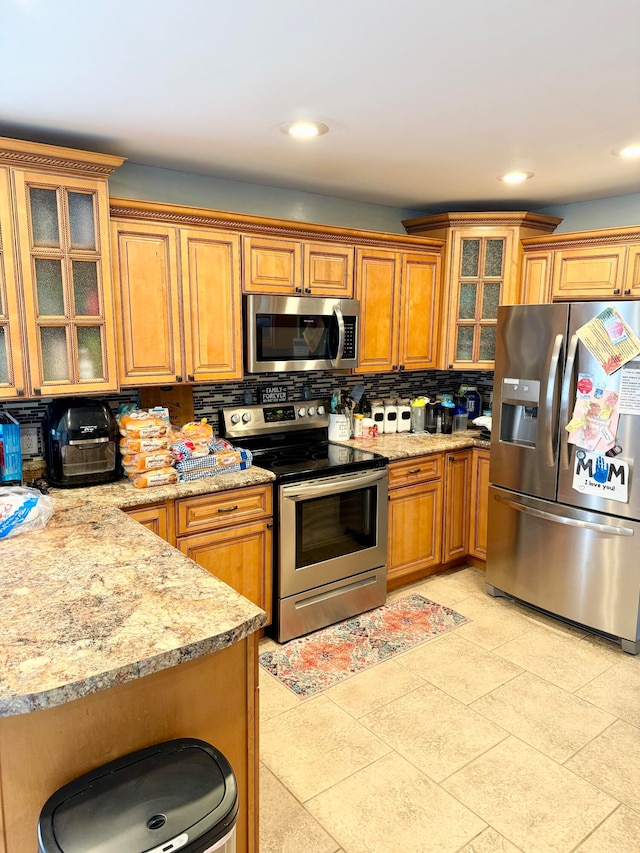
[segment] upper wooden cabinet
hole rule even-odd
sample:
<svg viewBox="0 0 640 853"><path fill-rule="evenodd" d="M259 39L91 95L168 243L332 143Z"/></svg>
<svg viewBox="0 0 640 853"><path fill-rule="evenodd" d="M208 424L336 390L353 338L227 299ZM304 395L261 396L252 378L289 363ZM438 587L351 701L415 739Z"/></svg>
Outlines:
<svg viewBox="0 0 640 853"><path fill-rule="evenodd" d="M121 385L154 385L170 382L208 382L242 378L241 296L240 291L240 236L204 227L178 227L161 221L131 220L125 217L126 211L118 206L119 215L112 216L113 259L118 330L118 359Z"/></svg>
<svg viewBox="0 0 640 853"><path fill-rule="evenodd" d="M577 232L523 240L524 261L522 287L525 302L544 302L570 300L589 300L637 298L640 294L640 227Z"/></svg>
<svg viewBox="0 0 640 853"><path fill-rule="evenodd" d="M5 399L25 395L26 353L22 338L19 309L19 295L17 279L17 269L14 257L14 227L10 199L10 176L8 168L0 168L0 398Z"/></svg>
<svg viewBox="0 0 640 853"><path fill-rule="evenodd" d="M443 312L440 326L438 367L445 369L494 369L497 316L498 305L519 302L520 241L523 237L553 231L562 220L523 212L491 212L486 213L450 213L410 220L403 223L409 234L434 236L447 241L442 297Z"/></svg>
<svg viewBox="0 0 640 853"><path fill-rule="evenodd" d="M120 158L8 139L0 139L0 398L66 395L117 390L115 336L109 250L108 175L124 161Z"/></svg>
<svg viewBox="0 0 640 853"><path fill-rule="evenodd" d="M349 298L353 297L354 250L352 246L329 243L286 240L249 235L243 237L243 293L267 293L289 295L307 295Z"/></svg>
<svg viewBox="0 0 640 853"><path fill-rule="evenodd" d="M440 260L438 252L405 252L382 249L357 248L356 253L356 295L361 305L359 349L359 372L414 369L429 369L436 366L437 333L439 310Z"/></svg>

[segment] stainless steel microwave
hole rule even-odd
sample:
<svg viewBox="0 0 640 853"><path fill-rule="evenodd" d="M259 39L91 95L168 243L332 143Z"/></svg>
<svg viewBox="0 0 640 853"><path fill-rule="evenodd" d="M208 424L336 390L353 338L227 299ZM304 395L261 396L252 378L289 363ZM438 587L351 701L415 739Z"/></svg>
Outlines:
<svg viewBox="0 0 640 853"><path fill-rule="evenodd" d="M358 300L289 296L247 295L244 302L245 370L250 373L358 368L358 342L360 307Z"/></svg>

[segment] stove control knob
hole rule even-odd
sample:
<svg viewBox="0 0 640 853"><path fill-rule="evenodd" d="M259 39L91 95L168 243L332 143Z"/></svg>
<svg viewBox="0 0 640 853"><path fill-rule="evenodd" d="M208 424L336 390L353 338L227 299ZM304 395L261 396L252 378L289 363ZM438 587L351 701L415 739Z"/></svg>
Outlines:
<svg viewBox="0 0 640 853"><path fill-rule="evenodd" d="M302 407L298 409L298 416L300 417L304 417L306 414L306 409L303 407Z"/></svg>
<svg viewBox="0 0 640 853"><path fill-rule="evenodd" d="M242 422L246 424L250 422L251 420L251 414L247 412L245 412L242 416Z"/></svg>
<svg viewBox="0 0 640 853"><path fill-rule="evenodd" d="M324 406L320 405L317 409L317 414L320 415L320 416L325 414L325 410Z"/></svg>
<svg viewBox="0 0 640 853"><path fill-rule="evenodd" d="M240 416L236 413L235 413L231 415L230 419L231 423L235 425L236 424L240 421Z"/></svg>
<svg viewBox="0 0 640 853"><path fill-rule="evenodd" d="M310 417L314 416L316 412L315 407L312 406L308 408L308 414Z"/></svg>

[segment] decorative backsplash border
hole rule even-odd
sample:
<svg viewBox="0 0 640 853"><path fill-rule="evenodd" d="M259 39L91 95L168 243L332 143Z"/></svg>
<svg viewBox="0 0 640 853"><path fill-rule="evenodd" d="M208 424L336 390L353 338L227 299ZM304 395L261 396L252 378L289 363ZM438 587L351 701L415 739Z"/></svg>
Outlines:
<svg viewBox="0 0 640 853"><path fill-rule="evenodd" d="M257 403L259 386L278 384L286 387L289 400L300 400L306 395L310 398L330 398L335 390L350 390L357 384L363 384L369 399L386 398L408 398L419 395L429 396L438 393L456 393L461 384L476 386L483 399L483 406L487 408L493 387L493 372L487 371L433 371L370 374L362 375L343 375L320 371L279 374L262 374L245 378L242 382L211 385L197 385L193 387L195 418L206 418L217 433L220 408L247 402ZM24 458L41 458L43 451L40 427L49 397L40 400L0 402L0 411L7 411L23 426L38 428L38 455ZM138 403L138 390L132 389L121 393L103 397L115 412L120 404Z"/></svg>

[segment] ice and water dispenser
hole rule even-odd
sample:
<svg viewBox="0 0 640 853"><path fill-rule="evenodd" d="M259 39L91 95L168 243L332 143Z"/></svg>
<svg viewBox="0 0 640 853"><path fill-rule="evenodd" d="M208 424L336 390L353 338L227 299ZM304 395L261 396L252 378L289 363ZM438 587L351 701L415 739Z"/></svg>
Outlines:
<svg viewBox="0 0 640 853"><path fill-rule="evenodd" d="M499 435L500 441L528 447L535 447L538 419L538 408L540 400L540 382L536 380L513 378L502 379L501 396L500 430Z"/></svg>

